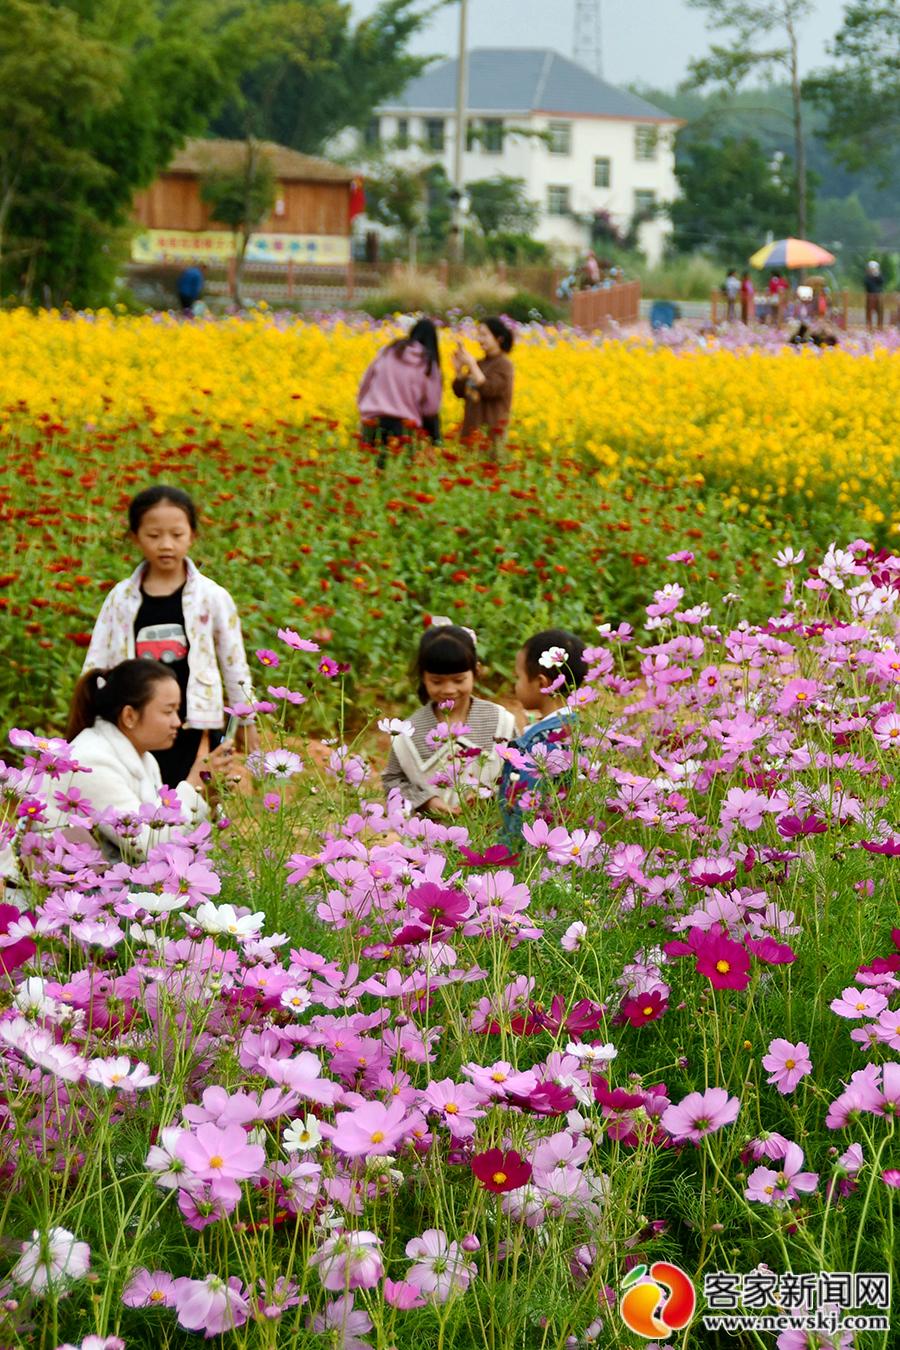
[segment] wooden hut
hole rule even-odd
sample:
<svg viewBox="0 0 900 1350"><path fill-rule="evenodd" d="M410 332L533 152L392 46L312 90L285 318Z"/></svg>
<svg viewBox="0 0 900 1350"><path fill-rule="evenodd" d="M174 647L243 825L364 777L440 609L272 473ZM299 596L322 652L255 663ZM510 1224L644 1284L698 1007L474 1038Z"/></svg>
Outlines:
<svg viewBox="0 0 900 1350"><path fill-rule="evenodd" d="M346 265L350 258L352 175L349 169L271 142L257 142L257 149L268 158L278 183L273 211L252 236L247 253L247 261L304 265ZM178 152L165 171L135 199L134 216L141 229L132 242L132 260L137 263L200 261L223 262L235 256L234 233L211 219L210 210L201 193L202 180L210 173L239 171L248 152L245 141L192 139Z"/></svg>

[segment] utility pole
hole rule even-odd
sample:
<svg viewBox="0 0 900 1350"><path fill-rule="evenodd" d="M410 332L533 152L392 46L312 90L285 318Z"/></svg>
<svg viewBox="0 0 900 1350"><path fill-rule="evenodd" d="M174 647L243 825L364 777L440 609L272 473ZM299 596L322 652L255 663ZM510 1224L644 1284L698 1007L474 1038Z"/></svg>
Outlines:
<svg viewBox="0 0 900 1350"><path fill-rule="evenodd" d="M602 78L603 70L602 33L602 0L576 0L573 46L573 56L576 61L597 76Z"/></svg>
<svg viewBox="0 0 900 1350"><path fill-rule="evenodd" d="M453 189L451 194L452 212L450 238L450 252L452 261L460 263L463 257L463 160L467 136L466 116L468 93L468 67L467 34L468 0L459 0L460 9L455 141L454 152Z"/></svg>

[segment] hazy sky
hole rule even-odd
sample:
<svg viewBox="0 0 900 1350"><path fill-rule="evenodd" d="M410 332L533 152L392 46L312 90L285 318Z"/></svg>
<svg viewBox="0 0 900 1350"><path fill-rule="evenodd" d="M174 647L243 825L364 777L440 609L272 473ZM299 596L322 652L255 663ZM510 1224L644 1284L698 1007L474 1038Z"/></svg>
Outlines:
<svg viewBox="0 0 900 1350"><path fill-rule="evenodd" d="M603 0L604 77L612 83L639 83L672 89L684 76L689 58L703 54L710 42L701 14L681 0ZM566 55L572 55L575 0L469 0L469 46L512 46L551 47ZM802 27L801 40L804 73L824 61L826 43L839 28L844 6L843 0L816 0L813 12ZM455 54L458 25L458 5L451 4L433 20L427 32L414 45L414 50L445 56ZM378 0L352 0L354 11L361 16L373 11Z"/></svg>

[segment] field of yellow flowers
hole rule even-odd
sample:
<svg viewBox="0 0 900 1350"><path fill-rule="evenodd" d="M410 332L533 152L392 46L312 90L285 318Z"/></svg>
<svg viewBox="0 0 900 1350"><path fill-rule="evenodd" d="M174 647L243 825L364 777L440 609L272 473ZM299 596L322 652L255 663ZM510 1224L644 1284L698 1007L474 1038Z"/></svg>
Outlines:
<svg viewBox="0 0 900 1350"><path fill-rule="evenodd" d="M355 388L368 361L400 329L351 315L307 322L280 315L186 322L168 316L64 315L0 313L0 613L0 709L28 725L59 726L103 594L137 563L123 521L129 496L152 481L174 481L194 493L203 523L194 556L237 600L250 645L293 614L354 666L355 698L408 697L407 665L424 615L447 612L479 629L488 682L503 685L524 628L561 623L588 633L593 622L632 619L667 574L669 553L691 551L691 584L713 602L734 593L750 619L776 613L781 599L766 560L787 540L807 547L810 563L832 539L863 535L880 545L893 537L898 474L894 411L900 403L900 354L889 345L865 351L801 352L760 343L746 350L700 339L674 347L644 339L602 342L564 329L522 330L514 351L517 384L508 452L491 465L451 436L459 411L448 385L444 411L447 444L438 452L396 453L382 474L356 438Z"/></svg>
<svg viewBox="0 0 900 1350"><path fill-rule="evenodd" d="M782 346L742 351L726 343L680 351L643 340L599 342L568 330L527 331L515 350L517 380L513 440L525 451L547 457L583 453L596 463L605 484L643 472L673 483L696 477L724 494L723 510L822 497L858 508L866 523L883 526L891 518L900 451L894 423L900 396L900 353L882 347L860 359L853 351L799 352ZM355 425L355 393L361 371L397 328L354 318L311 323L270 315L186 324L166 316L116 317L108 313L66 318L20 311L0 316L0 435L8 432L17 406L80 427L111 428L133 421L155 436L176 437L199 415L208 425L264 432L273 427L301 427L320 417L350 431ZM449 426L459 413L449 386L443 415Z"/></svg>

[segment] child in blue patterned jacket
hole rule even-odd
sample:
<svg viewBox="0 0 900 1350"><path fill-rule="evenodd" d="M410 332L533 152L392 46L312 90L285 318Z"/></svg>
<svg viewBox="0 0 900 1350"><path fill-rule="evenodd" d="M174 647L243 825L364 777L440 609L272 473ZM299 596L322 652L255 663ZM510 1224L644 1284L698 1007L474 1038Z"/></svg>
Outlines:
<svg viewBox="0 0 900 1350"><path fill-rule="evenodd" d="M572 763L568 745L574 713L567 705L567 695L582 684L589 668L584 659L585 644L575 635L563 629L543 630L529 639L517 654L515 666L516 682L515 693L526 712L538 713L538 719L513 741L503 755L505 761L499 787L499 798L507 837L514 841L520 837L523 813L550 804L549 795L557 796L558 786L564 786L571 777Z"/></svg>

